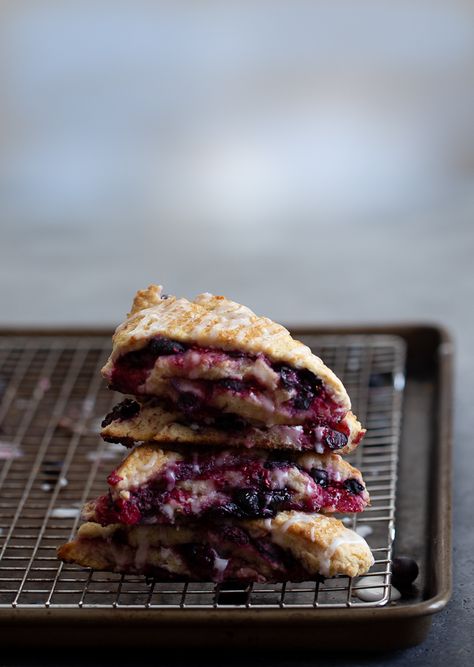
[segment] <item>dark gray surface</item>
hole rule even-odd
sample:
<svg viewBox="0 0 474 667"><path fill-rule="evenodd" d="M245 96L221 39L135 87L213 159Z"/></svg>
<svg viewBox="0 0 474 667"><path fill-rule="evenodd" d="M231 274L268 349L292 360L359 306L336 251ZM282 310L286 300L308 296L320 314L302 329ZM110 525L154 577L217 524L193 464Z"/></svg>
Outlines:
<svg viewBox="0 0 474 667"><path fill-rule="evenodd" d="M129 246L123 244L124 231L116 228L101 237L93 225L74 231L73 236L44 227L6 230L0 253L0 275L3 285L1 305L3 324L106 324L120 319L128 307L131 293L152 281L163 281L167 290L188 296L205 289L226 294L281 321L302 324L385 322L405 320L443 322L453 333L457 344L454 469L454 592L448 608L434 618L432 631L425 644L394 655L347 657L313 655L263 655L258 661L260 665L319 664L357 665L368 664L401 665L468 665L473 661L474 613L474 537L473 526L474 486L474 453L473 449L474 413L472 409L474 362L473 272L474 226L470 201L426 216L394 224L383 222L298 229L297 225L281 231L266 245L259 245L257 252L248 244L228 246L223 235L210 239L198 229L189 229L186 244L179 229L163 230L167 243L141 243L151 230L137 229ZM251 656L184 655L178 650L172 654L140 655L140 664L191 665L195 666L252 664ZM56 655L21 657L23 664L85 664L87 658L74 652L74 663L70 656ZM112 653L103 658L96 655L90 664L136 664L136 654ZM0 658L0 664L19 664L19 654Z"/></svg>

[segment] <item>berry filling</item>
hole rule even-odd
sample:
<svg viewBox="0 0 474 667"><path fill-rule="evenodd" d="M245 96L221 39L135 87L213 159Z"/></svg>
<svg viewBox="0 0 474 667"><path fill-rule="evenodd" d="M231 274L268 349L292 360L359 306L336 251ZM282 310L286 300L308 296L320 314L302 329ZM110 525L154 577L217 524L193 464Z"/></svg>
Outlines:
<svg viewBox="0 0 474 667"><path fill-rule="evenodd" d="M132 419L134 417L140 412L140 405L135 401L131 399L126 399L115 406L105 417L101 424L103 428L116 420L121 421Z"/></svg>
<svg viewBox="0 0 474 667"><path fill-rule="evenodd" d="M145 523L173 524L185 520L201 518L214 520L229 517L236 519L265 518L272 517L280 511L295 510L311 513L320 511L331 512L361 512L368 503L368 495L362 483L356 478L341 479L340 472L329 463L327 469L316 467L305 468L296 462L280 455L266 456L262 454L245 456L227 450L218 454L206 453L184 457L163 466L158 474L154 474L136 487L124 485L119 471L114 471L108 478L110 492L94 501L94 520L103 525L118 523L130 525Z"/></svg>
<svg viewBox="0 0 474 667"><path fill-rule="evenodd" d="M215 428L225 432L223 439L228 445L262 448L264 440L271 447L271 443L276 443L277 447L302 451L315 451L321 454L327 451L338 451L348 444L350 432L346 423L340 422L335 430L323 424L313 423L300 426L288 426L278 425L267 427L258 427L254 426L241 417L230 412L220 413L216 411L203 413L199 411L193 412L192 408L197 404L193 394L182 394L180 405L182 414L173 416L177 423L191 428L194 434L206 435L208 428ZM148 399L143 406L128 398L113 408L101 424L104 429L111 424L131 420L138 416L143 407L145 411L143 419L146 424L153 409L160 410L160 405L156 403L156 399ZM101 436L107 441L121 443L127 447L132 447L136 440L152 440L160 433L149 429L145 432L139 431L139 436L133 439L134 425L127 426L127 436L105 431ZM174 410L170 405L169 410ZM142 421L139 417L138 424Z"/></svg>
<svg viewBox="0 0 474 667"><path fill-rule="evenodd" d="M347 445L349 438L349 430L343 421L337 424L337 431L322 423L315 423L294 426L276 425L269 427L257 427L232 412L223 413L200 410L196 397L192 394L182 394L179 399L178 405L182 414L176 417L177 422L192 429L194 433L201 433L206 428L216 428L226 433L226 443L249 447L258 446L263 437L268 441L277 443L287 449L294 449L300 451L315 451L321 454L326 451L338 451ZM101 427L105 427L114 422L126 421L139 415L142 406L130 399L126 399L118 405L105 417ZM116 437L104 434L104 439L113 442L119 442L128 447L134 446L134 438L126 437ZM150 431L146 436L141 436L136 440L152 440L156 434ZM156 404L156 399L150 399L144 403L146 408L153 408ZM133 434L133 426L129 429Z"/></svg>
<svg viewBox="0 0 474 667"><path fill-rule="evenodd" d="M164 337L155 337L143 348L120 356L116 361L109 377L110 387L123 393L144 396L158 396L169 400L190 418L202 421L219 413L235 413L252 423L268 425L285 424L323 423L334 430L348 411L333 400L319 378L309 371L271 362L263 353L255 356L183 344Z"/></svg>
<svg viewBox="0 0 474 667"><path fill-rule="evenodd" d="M264 581L268 579L298 581L310 578L314 579L314 575L310 576L303 567L292 558L291 554L267 539L253 539L243 528L225 527L218 533L211 529L207 530L206 543L190 544L183 545L178 549L191 573L191 578L200 580L237 581Z"/></svg>

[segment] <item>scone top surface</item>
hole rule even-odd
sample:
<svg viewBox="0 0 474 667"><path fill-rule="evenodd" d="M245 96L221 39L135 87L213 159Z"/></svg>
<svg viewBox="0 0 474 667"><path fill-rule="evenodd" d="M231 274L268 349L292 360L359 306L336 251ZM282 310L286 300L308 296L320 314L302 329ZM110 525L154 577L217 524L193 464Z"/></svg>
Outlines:
<svg viewBox="0 0 474 667"><path fill-rule="evenodd" d="M288 548L302 561L309 571L317 571L326 577L342 574L353 577L366 573L374 563L374 559L370 549L365 539L352 530L345 527L343 523L336 518L319 514L311 514L291 511L278 513L268 524L261 520L256 520L249 523L257 532L269 528L272 534L272 539L281 546Z"/></svg>
<svg viewBox="0 0 474 667"><path fill-rule="evenodd" d="M352 407L347 392L339 379L306 345L294 339L286 328L265 317L258 316L247 307L220 296L204 293L199 295L192 301L172 296L162 296L162 286L150 285L147 289L137 292L129 316L117 329L113 338L113 351L102 372L106 378L110 376L115 359L120 356L142 348L155 336L163 336L182 343L231 351L237 350L250 355L264 354L273 362L309 370L322 380L340 406L348 410Z"/></svg>

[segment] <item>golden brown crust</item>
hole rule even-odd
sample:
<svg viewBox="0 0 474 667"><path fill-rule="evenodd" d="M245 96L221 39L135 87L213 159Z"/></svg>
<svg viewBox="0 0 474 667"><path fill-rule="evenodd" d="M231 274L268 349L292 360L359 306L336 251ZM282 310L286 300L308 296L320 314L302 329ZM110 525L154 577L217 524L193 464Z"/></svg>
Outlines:
<svg viewBox="0 0 474 667"><path fill-rule="evenodd" d="M222 296L216 296L206 293L198 295L193 301L176 297L161 298L161 286L151 285L145 290L139 291L134 300L131 312L127 320L117 328L113 338L113 352L102 371L107 380L111 376L114 360L119 356L142 347L153 337L159 335L184 343L227 350L238 350L251 355L265 354L274 362L307 369L319 377L334 400L342 407L349 410L351 406L346 390L339 379L306 345L292 338L287 329L267 318L258 316L247 307L229 300Z"/></svg>
<svg viewBox="0 0 474 667"><path fill-rule="evenodd" d="M267 531L271 530L273 541L280 546L291 551L294 557L301 561L308 571L321 573L325 578L339 574L353 577L366 573L374 562L372 554L365 540L355 532L345 527L343 523L333 517L320 514L306 514L299 512L281 512L274 517L270 523L266 520L257 520L246 523L254 536L265 535Z"/></svg>
<svg viewBox="0 0 474 667"><path fill-rule="evenodd" d="M60 560L99 570L122 572L139 572L145 564L158 568L165 567L171 574L186 577L189 572L184 562L177 554L166 549L166 545L171 546L191 542L194 534L186 528L175 529L166 526L154 527L147 526L133 527L126 527L119 524L114 524L104 527L92 522L88 522L81 525L75 539L59 547L57 554ZM113 539L119 531L122 535L118 543L113 544Z"/></svg>
<svg viewBox="0 0 474 667"><path fill-rule="evenodd" d="M162 291L163 289L161 285L150 285L147 289L138 291L133 300L131 311L126 315L129 318L143 310L150 308L158 304L162 299ZM176 297L165 297L168 298L173 299Z"/></svg>
<svg viewBox="0 0 474 667"><path fill-rule="evenodd" d="M130 419L113 421L101 430L102 438L110 440L141 442L155 442L163 444L172 443L188 444L194 446L240 447L266 449L283 449L297 451L301 450L296 437L299 432L287 427L253 428L250 437L247 433L236 431L231 433L209 426L202 426L198 429L184 423L184 415L176 410L168 410L159 405L143 405L139 413ZM348 443L337 452L347 454L355 449L363 436L365 431L353 413L349 411L342 421L347 427L350 433Z"/></svg>
<svg viewBox="0 0 474 667"><path fill-rule="evenodd" d="M99 550L90 549L90 543L84 540L94 540L99 539L105 542L111 538L117 530L117 526L112 525L104 527L97 524L88 522L81 525L75 539L59 547L57 553L59 559L65 562L74 562L80 565L100 570L103 570L110 566L110 559L107 558L103 551Z"/></svg>
<svg viewBox="0 0 474 667"><path fill-rule="evenodd" d="M114 486L118 491L132 488L137 488L145 483L151 478L159 474L167 466L183 458L178 452L163 451L159 446L151 444L144 444L133 449L131 453L127 456L116 470L116 474L123 479Z"/></svg>

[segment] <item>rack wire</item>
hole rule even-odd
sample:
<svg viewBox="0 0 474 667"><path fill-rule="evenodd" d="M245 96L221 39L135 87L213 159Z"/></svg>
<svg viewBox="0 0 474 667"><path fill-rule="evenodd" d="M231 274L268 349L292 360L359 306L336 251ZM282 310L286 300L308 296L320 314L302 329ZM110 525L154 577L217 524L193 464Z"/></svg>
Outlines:
<svg viewBox="0 0 474 667"><path fill-rule="evenodd" d="M98 435L101 419L120 397L107 390L99 372L110 351L110 338L105 336L0 336L0 608L76 608L86 615L88 608L203 608L226 609L230 607L265 608L326 608L382 606L390 602L391 557L395 531L396 478L404 383L405 350L403 341L395 336L379 335L306 336L301 338L342 378L351 397L354 410L368 430L363 442L349 460L362 470L371 498L371 506L362 514L343 517L345 523L365 536L374 554L375 565L364 581L341 576L324 581L265 585L259 584L242 587L205 583L159 583L139 577L100 572L61 563L56 558L56 548L73 536L80 521L80 509L85 501L104 492L106 476L124 455L123 447L103 442ZM370 589L374 593L369 601L362 599Z"/></svg>

